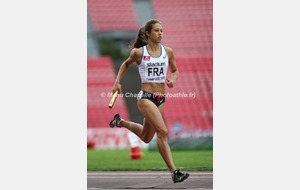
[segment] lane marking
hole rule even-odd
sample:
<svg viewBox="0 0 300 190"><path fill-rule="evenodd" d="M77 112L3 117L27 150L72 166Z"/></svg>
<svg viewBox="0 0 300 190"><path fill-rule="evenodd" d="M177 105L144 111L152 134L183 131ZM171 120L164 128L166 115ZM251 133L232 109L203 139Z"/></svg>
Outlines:
<svg viewBox="0 0 300 190"><path fill-rule="evenodd" d="M126 178L131 179L147 179L152 178L150 179L156 178L154 179L158 178L156 179L163 178L171 178L171 176L150 176L152 177L146 176L114 176L114 178L111 176L89 176L86 178L91 179L110 179L119 178L128 179ZM189 176L189 178L198 179L210 179L214 176Z"/></svg>
<svg viewBox="0 0 300 190"><path fill-rule="evenodd" d="M115 175L119 176L122 175L126 176L131 175L147 175L145 176L154 175L172 175L169 173L138 173L134 172L122 173L119 172L115 173L109 172L111 173L89 173L86 175L104 175L117 176ZM202 176L207 175L211 176L214 174L212 173L200 173L186 172L189 173L191 175L195 175Z"/></svg>

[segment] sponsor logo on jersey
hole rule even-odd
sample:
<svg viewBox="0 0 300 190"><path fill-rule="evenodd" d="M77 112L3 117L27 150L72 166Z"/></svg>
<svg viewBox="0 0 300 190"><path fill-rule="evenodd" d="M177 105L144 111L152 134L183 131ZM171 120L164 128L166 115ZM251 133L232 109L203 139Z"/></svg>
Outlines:
<svg viewBox="0 0 300 190"><path fill-rule="evenodd" d="M147 67L152 67L159 66L163 66L167 63L163 62L159 63L159 62L154 63L150 62L151 63L147 63Z"/></svg>
<svg viewBox="0 0 300 190"><path fill-rule="evenodd" d="M150 56L143 56L143 60L148 61L150 61Z"/></svg>

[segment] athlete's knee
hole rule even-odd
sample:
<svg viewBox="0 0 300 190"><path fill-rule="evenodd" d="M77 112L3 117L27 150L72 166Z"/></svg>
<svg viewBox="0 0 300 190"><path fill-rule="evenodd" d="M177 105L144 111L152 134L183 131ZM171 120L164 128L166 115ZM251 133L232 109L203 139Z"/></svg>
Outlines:
<svg viewBox="0 0 300 190"><path fill-rule="evenodd" d="M168 133L168 131L166 127L162 127L164 128L158 128L156 132L158 138L166 138Z"/></svg>

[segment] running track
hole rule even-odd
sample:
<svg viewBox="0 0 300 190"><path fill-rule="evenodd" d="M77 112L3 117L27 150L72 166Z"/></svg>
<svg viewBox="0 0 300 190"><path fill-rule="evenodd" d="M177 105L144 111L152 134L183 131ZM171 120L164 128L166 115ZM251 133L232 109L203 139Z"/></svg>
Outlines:
<svg viewBox="0 0 300 190"><path fill-rule="evenodd" d="M190 189L209 190L213 190L213 172L188 172L190 175L188 179L183 182L179 183L173 183L169 172L163 171L130 171L126 172L87 172L87 190L112 189Z"/></svg>

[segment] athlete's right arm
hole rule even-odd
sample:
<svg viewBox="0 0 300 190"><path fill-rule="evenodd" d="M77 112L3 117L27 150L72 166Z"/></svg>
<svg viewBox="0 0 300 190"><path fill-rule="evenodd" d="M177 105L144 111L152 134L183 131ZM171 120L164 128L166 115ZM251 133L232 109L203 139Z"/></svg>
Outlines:
<svg viewBox="0 0 300 190"><path fill-rule="evenodd" d="M115 82L113 90L113 94L116 90L117 91L120 93L121 89L121 85L120 82L125 74L130 64L137 62L139 55L139 49L134 48L134 49L131 50L130 55L121 65L118 72Z"/></svg>

